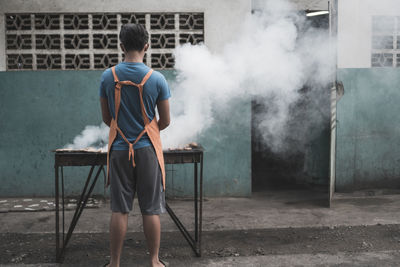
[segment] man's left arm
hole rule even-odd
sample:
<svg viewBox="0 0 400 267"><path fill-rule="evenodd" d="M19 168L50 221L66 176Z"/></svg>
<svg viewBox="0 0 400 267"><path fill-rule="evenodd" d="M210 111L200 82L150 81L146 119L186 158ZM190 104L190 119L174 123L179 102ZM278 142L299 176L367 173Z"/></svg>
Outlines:
<svg viewBox="0 0 400 267"><path fill-rule="evenodd" d="M158 126L160 131L163 130L169 126L170 122L170 117L169 100L168 99L164 100L158 101L157 105L157 109L159 114Z"/></svg>
<svg viewBox="0 0 400 267"><path fill-rule="evenodd" d="M159 94L157 102L157 108L159 116L158 126L160 131L168 127L170 123L170 113L169 100L170 96L171 96L169 87L167 82L164 76L160 75L157 86L158 86Z"/></svg>

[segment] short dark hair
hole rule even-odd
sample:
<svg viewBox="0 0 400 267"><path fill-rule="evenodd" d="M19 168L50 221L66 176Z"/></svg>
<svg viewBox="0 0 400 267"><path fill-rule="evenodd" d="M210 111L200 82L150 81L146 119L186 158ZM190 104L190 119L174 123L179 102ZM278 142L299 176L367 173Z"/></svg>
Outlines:
<svg viewBox="0 0 400 267"><path fill-rule="evenodd" d="M119 37L127 52L128 51L141 51L148 42L149 36L147 31L144 26L140 24L135 24L129 23L121 26Z"/></svg>

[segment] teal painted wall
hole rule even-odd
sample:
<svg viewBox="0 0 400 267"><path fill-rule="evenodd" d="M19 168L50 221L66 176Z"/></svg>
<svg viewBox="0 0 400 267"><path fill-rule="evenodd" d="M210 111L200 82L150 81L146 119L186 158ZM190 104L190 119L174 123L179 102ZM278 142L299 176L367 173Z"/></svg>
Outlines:
<svg viewBox="0 0 400 267"><path fill-rule="evenodd" d="M336 163L336 191L349 191L368 188L391 188L400 186L400 118L399 114L400 92L400 68L373 68L371 69L338 69L337 79L344 83L344 94L337 104L337 140Z"/></svg>
<svg viewBox="0 0 400 267"><path fill-rule="evenodd" d="M102 71L19 71L17 72L0 72L0 157L0 176L1 182L0 197L11 196L50 196L54 194L54 156L51 150L59 148L72 141L74 137L82 131L86 125L99 125L101 121L98 91L98 87ZM216 120L216 126L206 131L199 138L199 142L206 148L204 168L204 191L206 196L249 196L251 192L251 186L250 103L241 103L238 109L232 109L232 114L219 114ZM171 171L167 177L169 196L186 196L192 189L192 170L188 167L176 166L173 177ZM64 168L66 192L70 194L78 194L84 183L89 167L73 168ZM104 194L104 188L101 179L95 189L95 193ZM173 71L163 71L164 75L171 81L175 78ZM230 120L231 116L239 116L241 120L234 121Z"/></svg>
<svg viewBox="0 0 400 267"><path fill-rule="evenodd" d="M212 127L204 131L198 138L199 143L205 148L204 161L204 191L206 196L237 196L246 197L251 196L251 102L236 99L230 102L231 108L224 111L220 110L214 112L215 123ZM171 165L166 167L167 173L167 195L176 196L190 196L193 192L193 166L188 166ZM173 167L174 171L170 171Z"/></svg>

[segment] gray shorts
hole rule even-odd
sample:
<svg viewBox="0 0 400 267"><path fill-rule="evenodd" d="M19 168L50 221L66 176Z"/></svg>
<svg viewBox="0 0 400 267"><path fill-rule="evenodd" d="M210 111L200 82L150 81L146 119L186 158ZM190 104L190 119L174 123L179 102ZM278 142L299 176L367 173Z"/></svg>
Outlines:
<svg viewBox="0 0 400 267"><path fill-rule="evenodd" d="M110 188L111 210L114 212L127 213L132 210L133 201L135 193L137 191L138 200L142 215L156 215L166 212L165 205L165 192L162 185L162 175L153 145L146 147L134 150L134 154L136 167L133 167L132 162L129 158L128 150L115 150L111 152L110 159Z"/></svg>

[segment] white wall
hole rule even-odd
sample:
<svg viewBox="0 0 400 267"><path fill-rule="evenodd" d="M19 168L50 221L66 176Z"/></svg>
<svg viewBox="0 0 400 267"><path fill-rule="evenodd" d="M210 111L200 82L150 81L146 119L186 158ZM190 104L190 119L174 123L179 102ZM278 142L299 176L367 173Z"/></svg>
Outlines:
<svg viewBox="0 0 400 267"><path fill-rule="evenodd" d="M330 0L288 0L293 3L295 8L299 10L328 10L328 1ZM266 1L267 0L252 0L252 7L254 10L258 10L262 9L263 6Z"/></svg>
<svg viewBox="0 0 400 267"><path fill-rule="evenodd" d="M233 38L237 28L240 24L242 18L251 13L251 0L204 0L198 1L176 0L137 0L133 1L127 0L91 0L89 1L75 0L0 0L0 71L5 71L5 52L4 13L22 13L57 12L62 13L81 12L85 13L96 12L191 12L204 12L204 26L205 44L213 51L220 51L224 45L226 43Z"/></svg>
<svg viewBox="0 0 400 267"><path fill-rule="evenodd" d="M371 52L372 16L379 15L393 16L395 15L400 16L400 0L338 0L338 68L371 68Z"/></svg>

